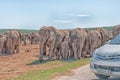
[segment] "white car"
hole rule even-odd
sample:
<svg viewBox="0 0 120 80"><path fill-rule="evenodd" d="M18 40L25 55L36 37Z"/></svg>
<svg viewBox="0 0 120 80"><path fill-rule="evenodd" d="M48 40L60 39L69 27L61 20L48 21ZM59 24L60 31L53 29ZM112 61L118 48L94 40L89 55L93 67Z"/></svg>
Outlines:
<svg viewBox="0 0 120 80"><path fill-rule="evenodd" d="M101 47L96 49L93 53L93 55L90 61L90 68L93 73L95 73L96 76L103 79L103 78L105 79L110 77L111 76L116 76L120 77L120 35L119 35L113 39L107 44L105 44L105 45Z"/></svg>

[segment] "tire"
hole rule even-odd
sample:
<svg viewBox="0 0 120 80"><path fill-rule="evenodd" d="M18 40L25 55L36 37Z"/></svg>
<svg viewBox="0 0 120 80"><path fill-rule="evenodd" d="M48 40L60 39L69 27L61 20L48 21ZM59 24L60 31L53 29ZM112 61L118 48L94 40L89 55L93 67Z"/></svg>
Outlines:
<svg viewBox="0 0 120 80"><path fill-rule="evenodd" d="M109 78L110 76L99 74L95 74L98 78L104 80L105 78L105 80Z"/></svg>

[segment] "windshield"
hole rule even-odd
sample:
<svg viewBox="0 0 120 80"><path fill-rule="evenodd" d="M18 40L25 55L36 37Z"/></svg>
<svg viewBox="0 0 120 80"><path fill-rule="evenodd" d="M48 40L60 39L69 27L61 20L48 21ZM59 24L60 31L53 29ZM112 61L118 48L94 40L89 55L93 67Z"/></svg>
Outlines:
<svg viewBox="0 0 120 80"><path fill-rule="evenodd" d="M117 36L113 39L111 40L110 44L120 44L120 35Z"/></svg>

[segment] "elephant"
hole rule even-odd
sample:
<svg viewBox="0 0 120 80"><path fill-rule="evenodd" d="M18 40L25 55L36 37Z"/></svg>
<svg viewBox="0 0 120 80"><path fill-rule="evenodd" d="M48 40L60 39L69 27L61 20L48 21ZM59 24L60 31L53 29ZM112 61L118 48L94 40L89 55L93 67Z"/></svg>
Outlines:
<svg viewBox="0 0 120 80"><path fill-rule="evenodd" d="M75 60L78 60L78 56L77 53L79 45L78 38L79 35L78 34L76 30L71 30L70 35L70 41L71 51L71 55L73 55Z"/></svg>
<svg viewBox="0 0 120 80"><path fill-rule="evenodd" d="M80 59L84 57L83 52L85 53L84 46L87 35L87 30L79 28L75 28L77 29L71 30L70 36L70 40L72 41L70 41L72 49L72 54L70 55L74 55L74 58L75 60Z"/></svg>
<svg viewBox="0 0 120 80"><path fill-rule="evenodd" d="M47 42L50 36L50 29L49 31L48 27L44 26L42 27L41 27L39 32L39 36L42 36L40 37L39 38L39 44L40 48L39 46L40 50L40 54L39 59L40 62L43 61L43 55L46 55L46 50L48 42L47 44Z"/></svg>
<svg viewBox="0 0 120 80"><path fill-rule="evenodd" d="M39 33L35 32L31 32L33 33L30 33L31 39L31 44L39 44Z"/></svg>
<svg viewBox="0 0 120 80"><path fill-rule="evenodd" d="M68 31L64 30L60 30L56 29L56 38L54 50L54 54L56 59L62 59L61 56L62 56L61 49L63 46L60 44L64 41L63 40L67 34L68 33L70 33Z"/></svg>
<svg viewBox="0 0 120 80"><path fill-rule="evenodd" d="M59 51L61 46L60 45L63 40L64 36L65 36L65 32L62 30L58 30L56 29L52 26L44 26L40 29L39 33L40 39L39 38L40 42L39 45L40 43L40 58L39 56L40 63L43 59L43 55L46 55L46 50L48 47L48 56L49 60L57 59L61 58L60 57Z"/></svg>
<svg viewBox="0 0 120 80"><path fill-rule="evenodd" d="M9 30L6 34L5 32L6 36L6 40L7 38L6 45L6 52L9 54L14 54L16 49L16 53L19 53L19 48L21 37L21 33L19 31L15 30Z"/></svg>
<svg viewBox="0 0 120 80"><path fill-rule="evenodd" d="M114 38L115 37L119 34L120 34L120 24L115 26L112 28L112 32Z"/></svg>
<svg viewBox="0 0 120 80"><path fill-rule="evenodd" d="M47 43L46 43L49 48L48 55L49 60L52 60L55 55L55 49L56 45L55 47L56 43L55 45L57 37L56 29L54 27L50 26L51 27L47 27L50 32L50 35L47 41Z"/></svg>
<svg viewBox="0 0 120 80"><path fill-rule="evenodd" d="M80 59L84 57L83 53L84 54L85 53L84 46L85 48L85 43L88 31L85 29L78 28L75 30L77 30L79 35L78 38L78 44L79 42L78 51L78 58Z"/></svg>
<svg viewBox="0 0 120 80"><path fill-rule="evenodd" d="M86 45L87 40L88 30L86 29L82 29L78 28L78 29L80 32L79 31L80 34L78 35L83 35L82 38L79 39L80 45L79 49L80 48L79 50L81 50L81 58L85 58L86 56L87 50L86 49L87 43Z"/></svg>
<svg viewBox="0 0 120 80"><path fill-rule="evenodd" d="M31 37L29 33L24 33L23 35L22 33L22 38L21 39L22 45L31 45Z"/></svg>
<svg viewBox="0 0 120 80"><path fill-rule="evenodd" d="M6 46L5 48L6 42L7 40L5 35L2 35L2 37L0 37L0 53L5 53L6 51Z"/></svg>
<svg viewBox="0 0 120 80"><path fill-rule="evenodd" d="M69 37L70 31L67 30L65 31L66 30L62 31L64 34L62 42L60 42L59 52L60 58L60 59L64 59L65 60L70 59L71 55L70 42L70 35Z"/></svg>
<svg viewBox="0 0 120 80"><path fill-rule="evenodd" d="M91 57L94 50L99 47L101 46L102 38L100 32L97 30L92 30L88 33L87 37L87 41L86 45L87 45L86 47L87 53L85 54Z"/></svg>
<svg viewBox="0 0 120 80"><path fill-rule="evenodd" d="M108 31L102 28L96 28L96 30L98 30L100 32L102 40L101 43L101 45L103 45L110 39Z"/></svg>

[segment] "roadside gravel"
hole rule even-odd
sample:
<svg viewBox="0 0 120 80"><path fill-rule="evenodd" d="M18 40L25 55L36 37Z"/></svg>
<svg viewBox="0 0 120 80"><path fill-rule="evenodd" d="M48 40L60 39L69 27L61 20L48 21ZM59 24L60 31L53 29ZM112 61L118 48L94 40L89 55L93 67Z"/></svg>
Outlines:
<svg viewBox="0 0 120 80"><path fill-rule="evenodd" d="M89 65L84 65L86 66L83 66L77 69L71 70L74 72L72 73L76 73L72 76L62 76L57 78L56 80L100 80L102 79L98 79L90 70ZM107 80L120 80L120 78L111 77Z"/></svg>

